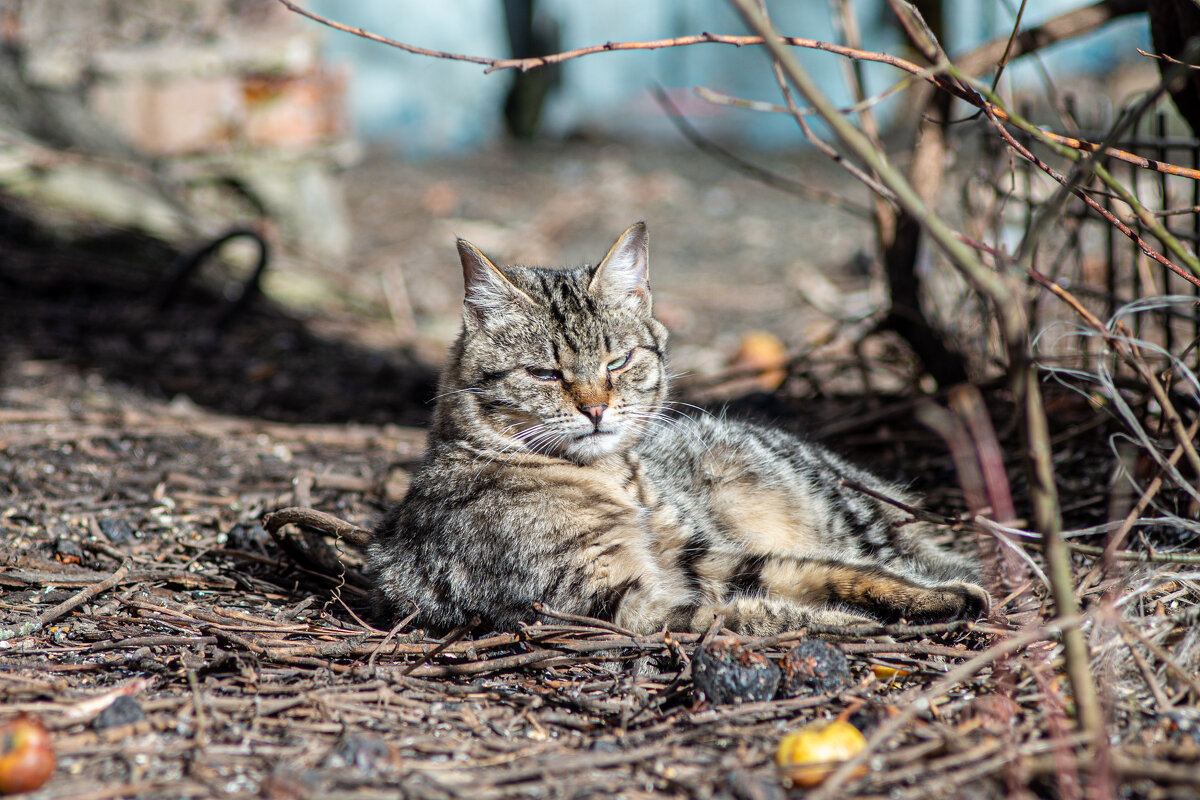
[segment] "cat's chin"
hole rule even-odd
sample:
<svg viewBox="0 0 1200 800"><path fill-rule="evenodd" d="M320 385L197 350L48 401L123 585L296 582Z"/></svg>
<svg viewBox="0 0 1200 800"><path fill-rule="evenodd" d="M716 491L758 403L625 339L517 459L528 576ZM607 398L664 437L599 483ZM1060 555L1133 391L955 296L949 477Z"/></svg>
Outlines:
<svg viewBox="0 0 1200 800"><path fill-rule="evenodd" d="M590 464L623 449L624 445L621 436L616 433L606 433L596 432L575 439L562 448L561 456L583 466Z"/></svg>

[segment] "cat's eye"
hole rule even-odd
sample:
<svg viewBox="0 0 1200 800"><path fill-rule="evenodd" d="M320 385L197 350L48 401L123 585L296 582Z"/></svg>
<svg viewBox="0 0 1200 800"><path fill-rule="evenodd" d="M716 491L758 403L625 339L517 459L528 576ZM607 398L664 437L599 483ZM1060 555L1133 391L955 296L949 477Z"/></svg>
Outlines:
<svg viewBox="0 0 1200 800"><path fill-rule="evenodd" d="M562 373L558 370L543 368L528 368L527 371L530 376L541 381L557 381L562 379Z"/></svg>
<svg viewBox="0 0 1200 800"><path fill-rule="evenodd" d="M620 370L628 364L632 355L632 352L611 361L607 365L607 369L610 371Z"/></svg>

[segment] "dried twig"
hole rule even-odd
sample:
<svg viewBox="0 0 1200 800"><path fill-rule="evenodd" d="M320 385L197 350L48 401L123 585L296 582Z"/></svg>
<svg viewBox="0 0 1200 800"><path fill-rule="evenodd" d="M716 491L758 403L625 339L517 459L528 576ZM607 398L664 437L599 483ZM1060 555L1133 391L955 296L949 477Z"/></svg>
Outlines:
<svg viewBox="0 0 1200 800"><path fill-rule="evenodd" d="M477 615L467 623L451 631L438 646L426 654L419 660L404 670L401 674L406 677L464 637L472 630L480 625L481 620Z"/></svg>
<svg viewBox="0 0 1200 800"><path fill-rule="evenodd" d="M316 530L331 536L345 540L355 547L363 548L369 544L371 536L370 532L329 514L311 508L289 507L264 515L262 524L269 534L276 536L284 526L291 524Z"/></svg>
<svg viewBox="0 0 1200 800"><path fill-rule="evenodd" d="M111 576L87 587L70 598L40 614L37 618L21 624L11 629L0 628L0 641L32 634L61 618L98 595L118 585L128 577L132 562L127 559Z"/></svg>
<svg viewBox="0 0 1200 800"><path fill-rule="evenodd" d="M930 511L908 504L872 489L854 480L844 478L839 480L840 485L860 492L904 511L916 519L940 525L951 526L962 524L960 520Z"/></svg>
<svg viewBox="0 0 1200 800"><path fill-rule="evenodd" d="M434 50L398 41L353 26L349 26L305 9L290 0L277 0L290 10L328 27L418 55L478 64L486 67L485 72L513 69L524 72L533 69L603 52L651 50L706 44L724 44L739 47L771 44L761 36L740 36L707 33L648 41L612 42L580 48L549 55L526 58L496 58ZM856 60L884 63L923 78L936 86L981 109L991 105L974 94L929 73L929 69L890 54L863 50L808 38L787 36L776 40L788 46L820 50ZM1112 147L1103 149L1104 155L1144 168L1200 180L1200 170L1150 160ZM1042 130L1043 135L1061 145L1087 151L1094 151L1098 145ZM1007 119L1007 112L993 106L992 110L998 118Z"/></svg>

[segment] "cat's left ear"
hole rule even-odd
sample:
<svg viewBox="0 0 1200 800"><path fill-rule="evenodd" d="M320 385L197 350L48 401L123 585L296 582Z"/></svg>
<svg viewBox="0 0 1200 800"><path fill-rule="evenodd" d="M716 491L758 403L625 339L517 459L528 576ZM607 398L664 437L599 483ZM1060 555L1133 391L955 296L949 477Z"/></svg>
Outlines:
<svg viewBox="0 0 1200 800"><path fill-rule="evenodd" d="M589 291L616 300L632 300L649 312L651 305L651 297L648 276L648 233L644 222L637 222L626 230L612 246L597 268L589 286Z"/></svg>
<svg viewBox="0 0 1200 800"><path fill-rule="evenodd" d="M457 246L463 270L465 290L463 322L470 330L481 326L487 317L515 304L538 305L531 298L517 287L477 248L465 239L458 238Z"/></svg>

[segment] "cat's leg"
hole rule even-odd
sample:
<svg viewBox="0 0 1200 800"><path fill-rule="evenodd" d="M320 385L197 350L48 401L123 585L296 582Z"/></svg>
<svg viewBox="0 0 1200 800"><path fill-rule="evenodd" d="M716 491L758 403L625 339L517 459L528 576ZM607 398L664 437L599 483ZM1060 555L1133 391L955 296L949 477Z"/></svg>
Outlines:
<svg viewBox="0 0 1200 800"><path fill-rule="evenodd" d="M957 581L928 586L879 566L783 556L766 556L742 566L744 586L746 569L753 570L752 577L759 590L767 595L796 600L806 606L850 606L883 621L906 620L917 624L958 619L976 619L990 610L990 597L983 588L973 583Z"/></svg>
<svg viewBox="0 0 1200 800"><path fill-rule="evenodd" d="M795 570L798 560L789 558L786 570L764 564L758 593L738 593L720 602L679 603L680 594L677 590L665 591L653 581L630 583L622 588L611 612L599 615L612 618L616 624L640 634L663 629L705 632L718 614L725 617L724 626L744 635L766 636L803 628L815 628L823 634L860 625L904 618L917 623L964 617L974 619L988 602L982 590L969 584L925 587L876 567L864 568L840 565L835 568L820 568L805 562L803 574ZM794 585L782 586L774 581L790 577L798 580ZM819 587L816 580L828 581Z"/></svg>
<svg viewBox="0 0 1200 800"><path fill-rule="evenodd" d="M741 634L766 636L807 627L828 628L844 628L857 625L877 623L877 619L825 604L811 605L780 597L737 595L720 602L708 602L698 598L688 604L679 601L689 593L671 585L669 579L662 581L637 581L626 583L612 595L615 601L610 607L594 615L613 619L617 625L637 633L648 633L664 629L705 632L718 614L725 618L724 626Z"/></svg>
<svg viewBox="0 0 1200 800"><path fill-rule="evenodd" d="M703 605L686 613L686 623L676 627L704 633L718 614L724 617L723 626L743 635L765 636L807 628L816 628L821 635L827 635L829 630L851 629L855 626L877 624L878 620L836 608L804 605L793 601L757 596L736 596L724 602Z"/></svg>

